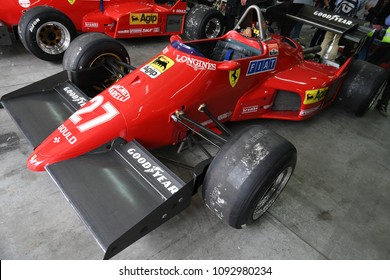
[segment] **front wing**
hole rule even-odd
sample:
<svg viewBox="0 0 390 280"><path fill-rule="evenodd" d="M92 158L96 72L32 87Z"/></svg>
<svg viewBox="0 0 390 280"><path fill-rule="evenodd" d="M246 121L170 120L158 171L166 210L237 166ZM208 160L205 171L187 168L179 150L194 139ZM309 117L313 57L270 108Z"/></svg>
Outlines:
<svg viewBox="0 0 390 280"><path fill-rule="evenodd" d="M104 259L109 259L131 244L186 208L190 203L192 192L191 188L146 150L135 140L127 143L121 139L117 139L109 144L111 148L107 150L106 145L82 156L48 166L47 171L83 221L105 253ZM89 98L68 80L66 72L62 72L53 76L1 97L1 104L8 112L34 147L38 145L43 140L66 119L86 102Z"/></svg>

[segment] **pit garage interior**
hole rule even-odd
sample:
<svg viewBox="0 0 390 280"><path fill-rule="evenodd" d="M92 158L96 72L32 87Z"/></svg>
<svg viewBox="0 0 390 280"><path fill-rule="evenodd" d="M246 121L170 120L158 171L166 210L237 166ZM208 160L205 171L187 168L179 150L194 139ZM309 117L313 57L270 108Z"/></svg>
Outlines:
<svg viewBox="0 0 390 280"><path fill-rule="evenodd" d="M112 259L240 259L299 260L390 259L390 119L382 116L373 108L363 117L356 117L332 105L313 118L302 122L292 122L272 120L260 120L230 124L233 131L252 123L260 124L275 131L293 143L298 150L298 163L289 184L269 211L257 223L240 230L231 228L218 219L203 203L200 192L193 196L192 203L188 208L136 242ZM103 252L47 173L33 173L26 168L26 160L32 148L3 108L0 112L0 259L102 259ZM0 96L61 71L61 63L46 62L38 59L26 51L19 41L12 46L0 46ZM130 54L133 66L138 66L162 50L170 42L168 37L121 40ZM179 161L183 157L195 156L184 153L177 156Z"/></svg>

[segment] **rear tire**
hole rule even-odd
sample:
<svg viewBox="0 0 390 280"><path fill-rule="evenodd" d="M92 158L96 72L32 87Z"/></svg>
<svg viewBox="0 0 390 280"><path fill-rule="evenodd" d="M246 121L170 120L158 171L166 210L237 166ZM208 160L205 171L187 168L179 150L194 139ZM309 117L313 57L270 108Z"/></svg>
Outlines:
<svg viewBox="0 0 390 280"><path fill-rule="evenodd" d="M185 26L185 33L188 39L192 40L210 38L214 38L222 36L224 29L224 18L221 12L214 9L208 6L204 5L195 5L189 12L186 17Z"/></svg>
<svg viewBox="0 0 390 280"><path fill-rule="evenodd" d="M296 164L297 156L295 147L287 140L275 133L260 126L250 126L234 136L221 149L211 163L204 179L202 193L205 205L221 219L234 228L239 228L252 223L259 218L270 208L289 181Z"/></svg>
<svg viewBox="0 0 390 280"><path fill-rule="evenodd" d="M91 95L91 94L100 92L120 79L130 71L119 63L124 63L130 65L130 57L124 46L116 40L113 39L102 33L86 33L77 37L72 43L66 52L63 59L63 68L68 71L68 75L71 81L79 87ZM103 70L96 75L94 74L85 76L86 72L80 71L103 66L105 67L98 68Z"/></svg>
<svg viewBox="0 0 390 280"><path fill-rule="evenodd" d="M383 92L387 83L388 73L383 68L362 60L353 60L347 75L340 89L336 103L341 106L346 110L358 116L363 116L374 104L376 100Z"/></svg>
<svg viewBox="0 0 390 280"><path fill-rule="evenodd" d="M18 29L18 34L22 43L28 51L40 59L48 61L57 61L62 59L65 51L69 46L71 42L77 35L76 29L72 21L64 14L58 10L51 7L43 6L37 6L26 11L22 16L19 22Z"/></svg>

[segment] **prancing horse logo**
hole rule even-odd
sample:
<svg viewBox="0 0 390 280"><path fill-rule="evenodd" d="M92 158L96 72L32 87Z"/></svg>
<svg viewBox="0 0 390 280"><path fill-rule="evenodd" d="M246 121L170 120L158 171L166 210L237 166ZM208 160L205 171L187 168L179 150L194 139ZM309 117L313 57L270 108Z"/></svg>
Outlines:
<svg viewBox="0 0 390 280"><path fill-rule="evenodd" d="M231 87L235 87L239 79L240 75L240 70L241 70L240 68L235 70L229 71L229 80Z"/></svg>

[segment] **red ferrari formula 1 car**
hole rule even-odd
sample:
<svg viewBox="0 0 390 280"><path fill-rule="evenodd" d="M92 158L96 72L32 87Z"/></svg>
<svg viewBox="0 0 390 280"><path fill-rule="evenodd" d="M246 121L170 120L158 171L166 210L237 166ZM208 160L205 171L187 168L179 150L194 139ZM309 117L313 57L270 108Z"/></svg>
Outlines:
<svg viewBox="0 0 390 280"><path fill-rule="evenodd" d="M47 60L60 60L71 41L76 37L78 32L102 32L113 38L126 38L183 34L188 5L184 0L171 1L163 0L159 4L152 0L139 1L135 0L38 0L34 1L26 0L11 0L3 2L0 8L0 45L12 44L11 34L15 34L29 51L40 59ZM194 33L203 38L220 36L223 31L223 17L221 13L205 5L197 5L197 14L206 20L200 23L192 28ZM193 11L190 15L189 21L194 22Z"/></svg>
<svg viewBox="0 0 390 280"><path fill-rule="evenodd" d="M65 71L1 97L1 102L35 148L27 162L28 168L34 171L47 170L105 252L105 258L110 258L187 207L200 186L205 204L221 219L232 227L240 228L260 218L271 206L287 184L296 164L296 149L289 141L262 126L252 125L233 135L224 123L260 118L270 118L299 121L312 117L335 101L360 116L367 111L386 84L386 77L382 69L368 63L350 58L337 67L306 59L314 49L306 50L290 39L269 32L258 7L251 6L233 31L217 38L183 42L178 35L172 36L170 44L149 61L137 68L130 65L130 57L120 43L100 33L87 33L76 38L64 56ZM199 137L217 149L216 154L209 154L209 158L194 165L192 179L186 182L154 156L155 148L178 143L199 143ZM303 7L298 15L300 19L318 24L325 18L322 11L311 7ZM253 28L254 36L246 37L237 31L251 12L256 12L259 29ZM352 24L344 33L353 40L364 39L366 35L357 24Z"/></svg>

